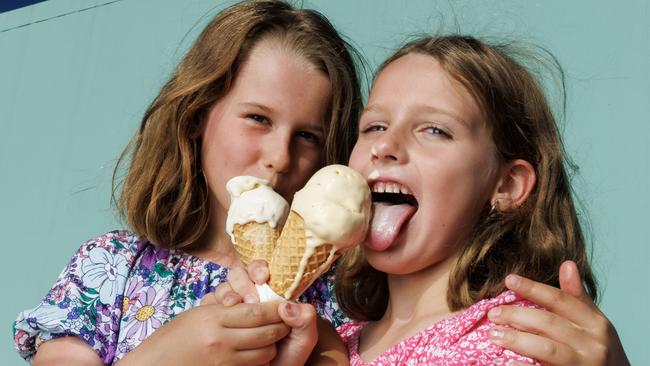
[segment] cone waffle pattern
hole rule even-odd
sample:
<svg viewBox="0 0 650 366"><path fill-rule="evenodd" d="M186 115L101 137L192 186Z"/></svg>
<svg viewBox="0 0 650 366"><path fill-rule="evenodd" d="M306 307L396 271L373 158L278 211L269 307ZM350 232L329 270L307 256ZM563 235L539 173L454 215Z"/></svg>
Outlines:
<svg viewBox="0 0 650 366"><path fill-rule="evenodd" d="M275 244L279 236L279 227L273 228L267 223L248 222L242 225L238 224L234 225L235 247L242 261L247 265L251 261L257 259L263 259L269 262L272 256Z"/></svg>
<svg viewBox="0 0 650 366"><path fill-rule="evenodd" d="M269 285L275 292L288 300L292 300L296 298L318 277L327 270L338 255L334 253L334 247L330 244L324 244L315 248L313 254L309 257L303 273L300 275L300 264L307 248L307 240L304 221L297 213L291 211L279 238L270 263L270 278ZM290 291L294 283L299 283L294 291Z"/></svg>

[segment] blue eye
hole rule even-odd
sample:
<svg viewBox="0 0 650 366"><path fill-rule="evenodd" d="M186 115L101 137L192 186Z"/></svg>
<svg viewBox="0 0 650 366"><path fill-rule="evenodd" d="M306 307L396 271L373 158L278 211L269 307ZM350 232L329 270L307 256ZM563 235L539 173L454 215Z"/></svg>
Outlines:
<svg viewBox="0 0 650 366"><path fill-rule="evenodd" d="M446 132L443 130L435 126L430 126L425 128L426 129L424 130L433 135L440 135L444 137L451 138L451 135Z"/></svg>

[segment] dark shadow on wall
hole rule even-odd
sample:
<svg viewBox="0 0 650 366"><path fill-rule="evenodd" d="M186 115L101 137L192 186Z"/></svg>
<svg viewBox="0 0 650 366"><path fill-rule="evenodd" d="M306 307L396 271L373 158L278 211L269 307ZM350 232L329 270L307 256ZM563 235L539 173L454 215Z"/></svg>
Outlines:
<svg viewBox="0 0 650 366"><path fill-rule="evenodd" d="M3 0L1 1L0 2L0 13L6 12L9 11L28 6L38 3L46 1L47 0Z"/></svg>

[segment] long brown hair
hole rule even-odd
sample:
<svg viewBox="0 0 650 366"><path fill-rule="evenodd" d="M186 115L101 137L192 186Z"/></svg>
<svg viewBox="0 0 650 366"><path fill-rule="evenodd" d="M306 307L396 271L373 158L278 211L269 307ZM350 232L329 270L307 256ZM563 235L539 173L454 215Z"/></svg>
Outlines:
<svg viewBox="0 0 650 366"><path fill-rule="evenodd" d="M537 182L530 196L522 206L508 212L490 211L487 206L468 241L460 251L458 259L450 274L447 301L451 311L463 309L482 299L496 296L505 290L504 279L510 273L516 273L546 284L558 286L558 269L563 260L572 260L576 262L590 296L595 300L597 296L596 280L590 268L583 235L574 203L560 135L555 119L540 84L524 66L509 55L510 49L507 45L489 45L475 38L460 36L425 37L408 43L382 64L378 73L392 62L405 55L413 53L431 56L439 62L443 69L468 90L484 111L500 160L525 159L535 168ZM361 248L342 259L337 269L336 295L342 309L354 318L362 320L377 320L384 314L388 300L388 290L386 274L373 269L365 259ZM558 63L554 62L559 71L563 75Z"/></svg>
<svg viewBox="0 0 650 366"><path fill-rule="evenodd" d="M304 58L328 76L332 87L332 96L324 148L324 163L345 163L357 136L358 115L362 103L356 65L360 56L337 32L324 16L312 10L296 9L281 1L249 1L236 4L222 11L207 25L149 107L143 117L140 128L118 160L113 176L113 201L132 230L140 237L164 247L182 247L195 242L205 230L209 218L208 189L202 175L200 157L200 125L210 107L231 88L241 66L254 46L262 40L277 40L289 50ZM120 179L120 167L126 164L128 158L129 166L124 178Z"/></svg>

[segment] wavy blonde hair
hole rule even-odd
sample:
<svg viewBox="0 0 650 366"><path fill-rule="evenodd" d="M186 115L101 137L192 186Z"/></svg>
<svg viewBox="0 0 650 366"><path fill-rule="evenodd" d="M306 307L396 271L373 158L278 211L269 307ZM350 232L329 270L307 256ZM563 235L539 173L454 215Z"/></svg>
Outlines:
<svg viewBox="0 0 650 366"><path fill-rule="evenodd" d="M328 76L332 87L332 96L324 148L324 163L345 163L357 136L358 115L362 103L357 72L358 53L342 38L324 16L312 10L296 9L281 1L248 1L236 4L222 11L206 26L144 115L139 129L118 160L113 176L113 202L128 225L138 236L162 247L183 247L195 242L205 230L209 218L208 191L201 169L199 132L201 123L210 107L231 88L240 68L255 45L263 40L277 40L289 50L304 58ZM120 177L120 167L129 163L124 178Z"/></svg>
<svg viewBox="0 0 650 366"><path fill-rule="evenodd" d="M516 273L546 284L559 286L558 273L560 264L567 259L576 262L590 296L595 300L597 296L597 285L589 264L584 238L574 203L561 139L556 122L542 89L530 72L512 57L508 46L491 46L472 37L454 36L424 37L407 44L382 64L377 74L392 62L405 55L413 53L431 56L439 62L443 69L468 90L485 112L492 137L501 160L523 159L531 163L535 170L537 182L530 196L523 205L512 211L491 213L487 206L466 245L460 250L459 258L450 275L447 302L452 311L463 309L482 299L496 296L505 290L504 279L510 273ZM337 268L336 296L342 309L352 317L361 320L377 320L384 314L388 301L387 275L371 268L360 249L344 257ZM555 59L551 57L561 76L561 83L564 90L563 74Z"/></svg>

